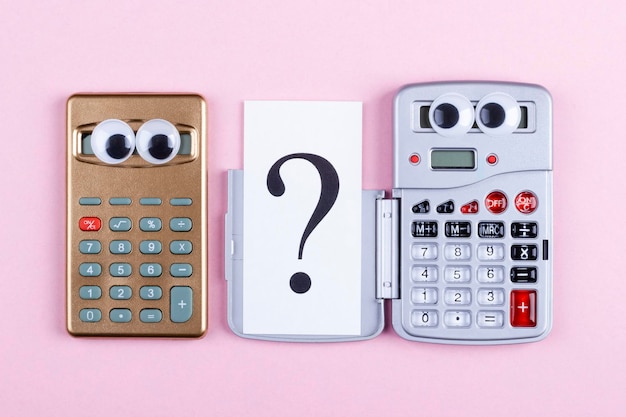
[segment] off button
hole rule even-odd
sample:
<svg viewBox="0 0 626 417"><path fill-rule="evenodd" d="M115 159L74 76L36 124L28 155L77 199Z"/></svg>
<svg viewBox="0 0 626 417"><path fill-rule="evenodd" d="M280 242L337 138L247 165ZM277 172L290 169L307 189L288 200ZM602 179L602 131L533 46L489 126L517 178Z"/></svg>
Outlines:
<svg viewBox="0 0 626 417"><path fill-rule="evenodd" d="M485 199L485 205L488 211L495 214L499 214L505 211L507 208L508 203L506 195L502 192L498 191L494 191L489 193Z"/></svg>

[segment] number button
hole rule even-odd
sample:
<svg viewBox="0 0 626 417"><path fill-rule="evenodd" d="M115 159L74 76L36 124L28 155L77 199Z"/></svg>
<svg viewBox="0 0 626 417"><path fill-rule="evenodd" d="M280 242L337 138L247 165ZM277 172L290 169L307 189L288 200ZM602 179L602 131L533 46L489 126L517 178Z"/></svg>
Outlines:
<svg viewBox="0 0 626 417"><path fill-rule="evenodd" d="M132 223L130 219L126 217L114 217L110 219L109 223L109 227L111 231L118 232L123 232L128 231L132 228Z"/></svg>
<svg viewBox="0 0 626 417"><path fill-rule="evenodd" d="M411 324L415 327L436 327L438 324L438 315L437 311L431 310L414 310L411 314Z"/></svg>
<svg viewBox="0 0 626 417"><path fill-rule="evenodd" d="M131 298L132 296L132 289L128 286L112 286L109 293L111 298L113 299L120 300L127 300Z"/></svg>
<svg viewBox="0 0 626 417"><path fill-rule="evenodd" d="M500 244L480 244L477 249L477 256L480 261L496 261L504 259L504 245Z"/></svg>
<svg viewBox="0 0 626 417"><path fill-rule="evenodd" d="M79 290L79 295L81 299L92 300L100 299L101 297L102 292L100 287L96 286L82 286Z"/></svg>
<svg viewBox="0 0 626 417"><path fill-rule="evenodd" d="M434 242L430 244L413 244L411 248L411 255L414 260L432 260L437 259L438 255L438 246Z"/></svg>
<svg viewBox="0 0 626 417"><path fill-rule="evenodd" d="M153 232L160 231L162 228L162 224L161 219L152 217L148 218L141 218L140 221L140 230L148 232Z"/></svg>
<svg viewBox="0 0 626 417"><path fill-rule="evenodd" d="M181 217L177 218L172 218L170 221L170 228L172 231L179 232L186 232L191 230L192 228L192 220L189 218L184 218Z"/></svg>
<svg viewBox="0 0 626 417"><path fill-rule="evenodd" d="M469 260L471 257L471 246L468 244L449 244L444 247L445 259L454 261L457 260Z"/></svg>
<svg viewBox="0 0 626 417"><path fill-rule="evenodd" d="M85 254L97 254L101 252L102 246L99 240L84 240L79 243L79 249L80 253Z"/></svg>
<svg viewBox="0 0 626 417"><path fill-rule="evenodd" d="M446 267L444 270L444 280L449 283L465 283L470 282L471 278L471 268L468 266L457 266L453 267Z"/></svg>
<svg viewBox="0 0 626 417"><path fill-rule="evenodd" d="M158 277L162 275L162 267L160 264L156 263L144 263L140 265L140 275L144 277Z"/></svg>
<svg viewBox="0 0 626 417"><path fill-rule="evenodd" d="M471 316L470 312L466 311L446 311L444 315L444 322L447 327L469 327L471 323Z"/></svg>
<svg viewBox="0 0 626 417"><path fill-rule="evenodd" d="M96 277L101 275L102 269L101 265L97 263L82 263L79 267L79 272L81 276L90 277Z"/></svg>
<svg viewBox="0 0 626 417"><path fill-rule="evenodd" d="M478 304L483 305L504 305L504 291L501 289L495 288L493 289L479 289L477 293L477 298Z"/></svg>
<svg viewBox="0 0 626 417"><path fill-rule="evenodd" d="M132 246L129 240L114 240L110 242L109 248L111 253L114 254L127 254L131 252L132 250Z"/></svg>
<svg viewBox="0 0 626 417"><path fill-rule="evenodd" d="M158 286L143 286L140 290L140 297L145 300L158 300L162 298L162 289Z"/></svg>
<svg viewBox="0 0 626 417"><path fill-rule="evenodd" d="M126 277L130 276L132 272L132 268L130 264L126 263L112 263L109 268L111 276L116 277Z"/></svg>
<svg viewBox="0 0 626 417"><path fill-rule="evenodd" d="M471 290L468 288L462 288L460 289L446 289L444 296L445 303L449 305L469 305L471 302Z"/></svg>
<svg viewBox="0 0 626 417"><path fill-rule="evenodd" d="M162 245L160 241L156 240L146 240L141 242L140 243L140 252L143 254L158 254L162 252Z"/></svg>
<svg viewBox="0 0 626 417"><path fill-rule="evenodd" d="M182 240L175 240L170 243L170 252L173 254L190 254L192 251L192 244L190 241Z"/></svg>
<svg viewBox="0 0 626 417"><path fill-rule="evenodd" d="M112 322L121 323L125 323L130 322L132 318L132 314L130 310L128 309L112 309L110 312L109 317Z"/></svg>
<svg viewBox="0 0 626 417"><path fill-rule="evenodd" d="M98 309L94 308L90 308L88 309L84 309L80 310L79 315L80 320L84 322L98 322L101 320L102 316L101 311Z"/></svg>
<svg viewBox="0 0 626 417"><path fill-rule="evenodd" d="M438 300L438 294L436 288L413 288L411 291L411 299L414 304L436 304Z"/></svg>
<svg viewBox="0 0 626 417"><path fill-rule="evenodd" d="M499 283L503 282L504 278L504 271L503 267L499 266L480 266L477 271L477 281L483 283Z"/></svg>
<svg viewBox="0 0 626 417"><path fill-rule="evenodd" d="M413 266L411 270L411 277L414 282L436 282L438 279L438 270L436 266L425 266L420 265L416 266Z"/></svg>

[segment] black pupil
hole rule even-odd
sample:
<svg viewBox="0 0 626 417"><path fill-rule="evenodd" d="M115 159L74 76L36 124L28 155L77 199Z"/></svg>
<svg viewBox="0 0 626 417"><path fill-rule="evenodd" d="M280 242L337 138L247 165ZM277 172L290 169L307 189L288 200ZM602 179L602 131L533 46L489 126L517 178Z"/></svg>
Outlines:
<svg viewBox="0 0 626 417"><path fill-rule="evenodd" d="M458 123L459 117L459 113L457 108L453 105L449 103L443 103L436 107L433 116L435 124L441 128L445 128L446 129L454 127Z"/></svg>
<svg viewBox="0 0 626 417"><path fill-rule="evenodd" d="M169 140L168 136L161 134L157 134L151 138L149 143L148 150L151 156L157 159L165 159L169 157L174 149L169 145Z"/></svg>
<svg viewBox="0 0 626 417"><path fill-rule="evenodd" d="M481 122L488 128L496 128L500 126L504 123L506 114L502 106L496 103L488 103L481 108L480 115Z"/></svg>
<svg viewBox="0 0 626 417"><path fill-rule="evenodd" d="M108 138L106 146L106 151L108 155L115 159L121 159L127 156L130 151L130 147L127 146L126 141L126 137L121 134L114 134Z"/></svg>

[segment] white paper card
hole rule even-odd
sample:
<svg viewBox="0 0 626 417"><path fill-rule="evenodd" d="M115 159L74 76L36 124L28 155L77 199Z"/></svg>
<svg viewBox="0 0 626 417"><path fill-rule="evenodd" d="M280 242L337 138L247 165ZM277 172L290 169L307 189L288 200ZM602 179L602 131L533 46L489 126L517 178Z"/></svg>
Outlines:
<svg viewBox="0 0 626 417"><path fill-rule="evenodd" d="M244 190L243 331L248 334L359 335L361 331L361 228L362 162L362 102L246 101L244 111Z"/></svg>

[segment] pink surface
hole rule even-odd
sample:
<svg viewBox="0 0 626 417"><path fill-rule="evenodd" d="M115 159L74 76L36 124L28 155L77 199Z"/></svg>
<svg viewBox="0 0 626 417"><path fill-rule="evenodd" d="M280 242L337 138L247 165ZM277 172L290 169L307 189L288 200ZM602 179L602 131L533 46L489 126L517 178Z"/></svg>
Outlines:
<svg viewBox="0 0 626 417"><path fill-rule="evenodd" d="M0 0L0 120L2 124L0 247L0 414L87 416L133 415L298 416L466 415L549 416L623 415L626 404L624 301L624 185L625 31L626 4L615 0L594 4L582 1L472 2L328 0L304 1L86 2L60 1L38 2ZM405 83L454 79L490 79L539 83L550 89L554 99L555 287L554 329L548 339L535 344L488 347L445 346L406 342L389 329L372 341L336 344L287 344L242 340L229 331L226 321L226 286L223 277L223 217L226 207L226 169L242 167L242 101L246 99L343 99L364 101L364 187L391 189L391 100L396 90ZM210 269L210 330L202 340L76 339L67 335L64 322L64 209L65 101L72 92L189 91L204 95L209 105Z"/></svg>

